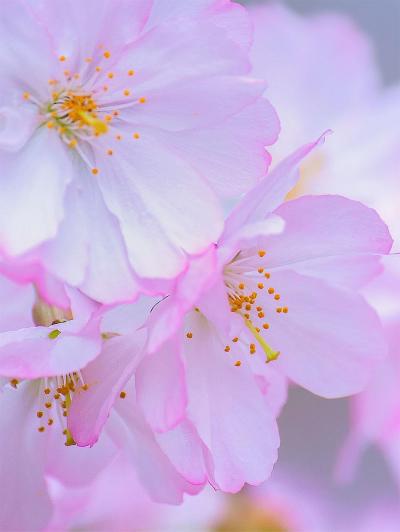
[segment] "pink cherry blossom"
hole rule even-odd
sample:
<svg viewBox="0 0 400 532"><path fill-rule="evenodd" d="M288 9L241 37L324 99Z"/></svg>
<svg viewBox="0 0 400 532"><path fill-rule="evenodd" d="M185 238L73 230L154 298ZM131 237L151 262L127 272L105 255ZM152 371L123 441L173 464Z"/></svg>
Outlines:
<svg viewBox="0 0 400 532"><path fill-rule="evenodd" d="M280 127L274 110L262 97L264 83L248 77L251 28L244 8L227 0L179 0L171 5L160 0L53 1L7 0L3 2L0 19L2 86L0 92L0 251L7 257L16 257L33 270L41 265L52 274L103 303L133 298L139 290L161 291L186 267L188 254L198 254L219 237L224 222L217 196L233 196L245 191L265 173L270 158L264 147L274 142Z"/></svg>
<svg viewBox="0 0 400 532"><path fill-rule="evenodd" d="M6 530L43 529L52 517L52 503L48 489L48 482L58 482L72 490L84 489L117 455L128 462L151 497L158 501L174 504L180 503L184 492L196 493L202 486L187 481L176 469L162 449L135 404L133 392L126 398L126 391L120 393L119 400L127 405L116 405L95 450L77 447L68 428L67 421L75 396L88 393L92 384L89 362L94 359L111 361L115 376L119 370L118 359L132 350L139 351L129 335L121 348L119 337L113 341L108 339L112 334L101 334L100 324L106 310L75 290L66 288L71 308L63 309L52 306L41 300L29 285L20 286L1 278L0 282L3 310L0 321L0 359L1 393L0 425L2 432L0 467L4 481L1 488L2 508L0 515L0 528Z"/></svg>
<svg viewBox="0 0 400 532"><path fill-rule="evenodd" d="M400 352L399 348L400 328L400 266L399 255L393 255L386 258L384 273L372 283L366 287L365 292L369 300L377 310L383 321L385 329L385 334L388 345L389 355L376 369L372 379L365 391L352 398L350 406L350 430L340 454L336 474L340 480L348 480L354 475L356 467L363 451L370 445L377 444L391 466L395 479L400 487L400 455L399 451L400 433L400 398L398 385L400 373Z"/></svg>
<svg viewBox="0 0 400 532"><path fill-rule="evenodd" d="M295 197L301 194L339 194L362 202L378 211L389 226L397 249L400 236L398 220L400 151L399 128L395 126L400 122L400 89L398 85L384 89L372 45L367 35L348 18L336 13L326 13L305 17L279 5L255 5L250 11L255 30L251 55L254 75L264 77L268 82L267 94L278 111L282 126L280 137L272 152L278 159L308 138L312 138L329 127L334 133L328 142L301 166L301 179L290 196Z"/></svg>
<svg viewBox="0 0 400 532"><path fill-rule="evenodd" d="M385 225L375 212L356 202L336 196L306 197L280 204L296 180L296 168L303 158L315 147L315 143L302 148L281 163L268 177L246 196L227 220L224 233L217 245L219 270L208 279L209 289L197 300L197 305L216 327L218 334L241 338L237 346L247 345L247 350L262 352L268 362L277 359L273 365L295 381L314 392L327 397L346 395L362 389L370 373L372 363L386 353L380 323L375 313L354 290L380 271L378 254L386 254L390 249L392 241ZM160 321L154 312L149 350L154 350L168 333L166 325L181 327L173 296L159 306ZM226 340L227 351L244 363L242 350L233 345L229 336ZM280 234L278 219L285 225ZM194 305L194 301L188 299L188 307ZM177 291L178 302L181 294Z"/></svg>
<svg viewBox="0 0 400 532"><path fill-rule="evenodd" d="M144 348L128 349L119 359L99 357L88 365L89 382L100 383L74 399L69 418L69 428L78 445L94 445L114 403L124 385L134 386L138 407L183 476L192 483L207 482L224 491L237 492L245 483L258 484L267 478L275 461L279 442L275 421L286 394L286 377L325 397L337 397L357 392L365 386L375 364L386 352L379 318L355 289L379 272L379 255L389 252L392 242L386 227L375 212L356 202L335 196L308 197L282 204L283 199L296 182L298 165L317 143L303 147L285 160L253 190L248 193L228 218L223 235L216 246L192 261L188 270L179 278L175 292L153 307L147 326L148 338ZM127 343L123 336L108 343L116 342Z"/></svg>

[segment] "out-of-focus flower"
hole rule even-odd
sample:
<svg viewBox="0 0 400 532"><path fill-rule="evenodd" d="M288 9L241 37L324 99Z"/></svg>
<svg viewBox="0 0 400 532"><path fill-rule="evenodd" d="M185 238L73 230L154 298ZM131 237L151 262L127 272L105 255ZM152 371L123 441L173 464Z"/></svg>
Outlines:
<svg viewBox="0 0 400 532"><path fill-rule="evenodd" d="M2 508L0 515L0 528L6 530L42 529L51 517L52 507L45 481L59 482L71 489L80 489L89 484L110 461L119 456L130 464L143 486L154 500L174 504L180 503L184 492L195 493L202 487L186 481L176 470L156 440L151 429L146 423L136 404L133 392L127 398L127 391L120 391L120 408L116 405L99 443L91 450L77 447L68 428L68 418L76 396L88 393L92 384L90 369L85 368L90 360L97 359L100 367L104 359L112 362L113 378L121 369L121 359L125 361L132 349L140 353L140 347L134 342L140 340L140 333L122 338L114 333L101 332L102 320L111 321L105 310L74 289L66 289L71 307L65 310L46 304L29 286L21 287L1 278L0 285L4 308L13 311L0 320L0 426L3 436L0 448L0 470L4 481L1 488ZM78 410L77 416L85 416L87 412ZM96 385L105 385L98 379Z"/></svg>
<svg viewBox="0 0 400 532"><path fill-rule="evenodd" d="M226 495L207 489L193 499L188 497L180 507L173 507L153 503L143 491L129 465L121 459L117 459L107 467L89 487L73 489L54 482L50 488L56 512L49 530L67 529L100 530L145 530L182 531L189 530L227 532L324 532L329 530L327 515L330 509L322 494L317 493L317 486L310 486L310 482L291 478L274 475L268 482L256 488L250 487L235 495Z"/></svg>
<svg viewBox="0 0 400 532"><path fill-rule="evenodd" d="M230 196L243 192L264 175L270 158L264 147L275 141L279 126L274 110L262 97L264 83L249 78L248 50L251 37L250 25L244 8L227 0L179 0L172 5L159 0L41 1L4 0L0 16L2 86L0 92L0 248L5 256L17 256L29 265L39 263L56 276L103 302L115 302L135 296L138 290L159 290L166 287L146 280L171 280L186 267L187 255L199 253L219 237L224 219L215 195Z"/></svg>
<svg viewBox="0 0 400 532"><path fill-rule="evenodd" d="M268 95L277 109L282 125L280 140L275 146L272 154L280 156L309 138L328 128L334 133L324 147L301 166L301 178L290 197L306 194L339 194L360 201L377 210L387 223L396 242L400 237L400 225L398 221L400 198L400 87L383 89L371 45L367 37L346 17L336 14L325 14L303 17L280 5L251 7L252 20L255 26L255 37L251 55L255 74L268 80Z"/></svg>
<svg viewBox="0 0 400 532"><path fill-rule="evenodd" d="M378 311L384 323L386 336L389 347L389 356L376 368L373 378L365 391L352 398L350 406L350 419L351 425L348 438L341 452L336 476L345 481L352 477L362 452L371 444L375 444L379 446L388 461L400 488L400 397L399 390L400 368L400 259L397 254L386 258L384 273L368 286L365 291L369 300Z"/></svg>
<svg viewBox="0 0 400 532"><path fill-rule="evenodd" d="M258 485L268 476L275 461L278 441L275 419L283 402L286 376L321 396L336 397L357 392L365 386L375 362L386 352L380 323L374 311L354 289L375 274L380 255L389 252L392 242L386 227L374 211L356 202L335 196L307 197L281 204L296 181L298 164L316 145L312 143L303 147L285 160L243 199L227 220L224 233L215 248L193 261L187 272L180 278L176 291L153 308L148 324L149 336L145 352L129 352L115 377L115 358L98 365L99 359L88 365L89 381L95 383L100 378L104 385L91 387L87 394L80 394L72 405L69 420L71 431L78 445L92 445L96 441L110 409L121 388L135 374L134 384L137 401L148 423L158 435L178 470L193 483L209 481L214 487L231 492L237 492L245 482ZM84 411L85 415L74 415L74 410ZM182 447L177 438L187 442Z"/></svg>

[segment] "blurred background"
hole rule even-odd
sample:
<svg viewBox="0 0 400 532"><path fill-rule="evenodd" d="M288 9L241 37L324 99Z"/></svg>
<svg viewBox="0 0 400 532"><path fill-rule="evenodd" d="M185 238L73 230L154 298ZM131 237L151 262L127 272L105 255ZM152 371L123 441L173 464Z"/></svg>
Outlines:
<svg viewBox="0 0 400 532"><path fill-rule="evenodd" d="M323 11L333 11L346 14L352 18L371 38L375 46L377 57L384 79L387 84L393 83L400 79L400 0L285 0L280 3L306 15ZM279 3L266 0L240 0L241 4L248 5Z"/></svg>

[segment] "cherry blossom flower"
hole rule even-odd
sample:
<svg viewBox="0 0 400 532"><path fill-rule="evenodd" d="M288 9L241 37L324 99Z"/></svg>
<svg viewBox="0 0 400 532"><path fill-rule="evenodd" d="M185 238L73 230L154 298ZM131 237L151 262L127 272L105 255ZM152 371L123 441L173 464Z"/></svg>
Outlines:
<svg viewBox="0 0 400 532"><path fill-rule="evenodd" d="M188 480L195 482L208 480L215 488L230 492L237 492L245 483L258 484L267 478L276 459L276 450L279 443L275 420L285 399L286 377L324 397L337 397L357 392L364 387L376 362L386 353L379 318L354 288L376 274L380 255L388 252L392 242L386 227L375 212L356 202L338 196L310 197L280 204L296 181L298 163L316 146L312 143L300 149L284 161L254 189L246 195L227 220L224 233L214 248L192 261L189 269L180 277L175 292L154 306L147 324L148 338L142 351L128 350L125 361L105 360L101 366L98 358L87 366L90 382L101 381L104 385L92 386L87 394L80 394L72 403L68 426L78 445L94 445L114 401L127 382L134 387L138 405L159 439L166 439L171 459ZM186 443L179 451L175 438L183 435Z"/></svg>
<svg viewBox="0 0 400 532"><path fill-rule="evenodd" d="M250 67L247 55L251 37L250 25L244 8L227 0L180 0L171 5L159 0L44 1L6 0L2 5L0 20L2 85L0 93L0 252L7 257L16 257L33 269L41 265L51 274L105 303L133 298L139 290L162 291L186 266L189 254L200 253L221 234L223 219L217 195L230 196L243 192L264 175L270 159L264 147L274 142L280 126L274 110L262 97L264 83L247 77Z"/></svg>
<svg viewBox="0 0 400 532"><path fill-rule="evenodd" d="M64 309L51 306L41 300L29 285L19 286L1 277L0 290L3 305L7 307L7 313L2 312L0 322L0 426L2 433L0 468L4 481L1 488L2 508L0 515L0 527L5 530L43 529L50 521L52 510L49 483L59 483L71 490L80 490L89 485L106 466L118 457L125 460L136 474L143 487L157 502L180 503L184 492L195 493L202 487L188 482L178 473L155 439L133 400L134 394L127 398L126 391L120 393L119 400L127 405L116 406L95 449L87 449L76 446L67 423L74 397L88 392L91 384L86 368L87 363L95 358L111 360L118 370L118 357L128 349L135 349L135 344L129 335L121 348L118 337L109 349L109 335L101 332L100 326L105 310L75 290L65 288L70 300L70 308ZM129 431L127 427L126 415L129 420Z"/></svg>

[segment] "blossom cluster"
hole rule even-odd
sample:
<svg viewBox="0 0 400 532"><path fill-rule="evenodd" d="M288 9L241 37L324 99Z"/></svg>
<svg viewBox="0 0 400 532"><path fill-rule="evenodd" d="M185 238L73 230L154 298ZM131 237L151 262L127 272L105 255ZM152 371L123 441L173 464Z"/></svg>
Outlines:
<svg viewBox="0 0 400 532"><path fill-rule="evenodd" d="M71 494L90 488L112 468L126 475L125 489L134 495L138 485L154 503L181 504L185 494L198 495L207 485L224 493L238 493L245 484L258 485L267 480L278 457L279 437L277 419L287 397L288 386L295 384L325 398L345 397L365 390L372 376L388 370L383 362L394 329L383 323L377 297L393 266L391 213L379 182L374 203L350 185L355 158L364 159L364 146L353 148L360 135L335 122L323 108L342 107L365 119L364 105L386 114L375 101L379 83L369 62L367 46L351 27L341 27L355 43L344 62L336 57L333 44L327 52L334 60L324 64L335 85L339 70L359 81L331 90L326 103L311 91L310 68L285 57L269 61L286 27L293 56L298 42L316 51L310 34L293 15L280 8L255 9L251 17L244 7L230 0L3 0L0 7L0 264L1 491L0 530L61 529L89 497ZM360 445L361 433L371 431L386 443L381 426L394 431L392 424L374 415L373 427L364 430L362 411L370 422L367 387L352 437ZM296 88L285 77L288 64L299 70ZM397 155L398 139L389 139L381 149ZM344 24L322 19L313 23L320 29ZM400 412L394 383L393 418Z"/></svg>

